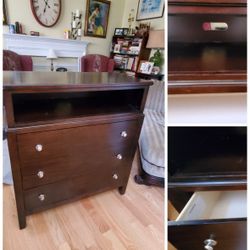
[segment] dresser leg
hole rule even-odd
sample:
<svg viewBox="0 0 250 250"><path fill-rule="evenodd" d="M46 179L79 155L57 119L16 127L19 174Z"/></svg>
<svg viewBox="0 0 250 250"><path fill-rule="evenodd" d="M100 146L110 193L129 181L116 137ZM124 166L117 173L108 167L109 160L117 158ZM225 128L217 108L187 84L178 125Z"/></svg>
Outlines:
<svg viewBox="0 0 250 250"><path fill-rule="evenodd" d="M10 132L9 131L7 135L9 151L11 161L12 177L13 175L16 205L18 217L19 224L19 228L22 229L26 227L26 216L24 204L24 196L22 186L22 177L20 168L19 161L18 162L19 157L17 145L17 138L15 133Z"/></svg>
<svg viewBox="0 0 250 250"><path fill-rule="evenodd" d="M126 189L127 185L123 186L122 186L118 188L119 192L121 195L125 194Z"/></svg>
<svg viewBox="0 0 250 250"><path fill-rule="evenodd" d="M26 226L26 216L24 215L18 215L19 224L19 228L22 229L24 229Z"/></svg>

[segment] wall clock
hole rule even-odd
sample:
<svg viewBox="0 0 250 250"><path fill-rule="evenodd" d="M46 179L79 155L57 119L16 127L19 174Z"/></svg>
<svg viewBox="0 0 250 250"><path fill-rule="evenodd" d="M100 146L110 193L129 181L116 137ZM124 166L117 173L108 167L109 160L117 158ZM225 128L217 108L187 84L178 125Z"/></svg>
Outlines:
<svg viewBox="0 0 250 250"><path fill-rule="evenodd" d="M61 10L61 0L30 0L31 7L33 14L35 18L41 25L46 27L50 27L54 26L57 22L60 16Z"/></svg>

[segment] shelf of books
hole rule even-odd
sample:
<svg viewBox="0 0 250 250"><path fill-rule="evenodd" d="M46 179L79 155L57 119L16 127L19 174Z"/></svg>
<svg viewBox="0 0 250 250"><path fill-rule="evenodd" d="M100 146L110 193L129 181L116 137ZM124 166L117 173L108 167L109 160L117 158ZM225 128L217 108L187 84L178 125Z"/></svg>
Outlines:
<svg viewBox="0 0 250 250"><path fill-rule="evenodd" d="M112 40L112 43L111 58L113 58L115 62L115 69L118 70L130 71L135 73L137 71L140 60L148 60L150 52L150 51L151 50L146 48L147 38L149 37L145 36L143 37L129 36L114 36Z"/></svg>

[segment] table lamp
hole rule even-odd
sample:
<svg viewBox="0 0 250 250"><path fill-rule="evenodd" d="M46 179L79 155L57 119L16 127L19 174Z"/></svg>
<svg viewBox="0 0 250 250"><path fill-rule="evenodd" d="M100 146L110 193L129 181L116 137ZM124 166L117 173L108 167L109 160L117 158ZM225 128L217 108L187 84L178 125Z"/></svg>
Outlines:
<svg viewBox="0 0 250 250"><path fill-rule="evenodd" d="M155 70L156 73L159 73L164 60L163 56L160 50L161 49L163 49L165 44L164 43L164 30L150 30L147 45L146 47L152 49L157 49L153 56L151 57L150 57L149 61L154 63L154 67L158 67L158 72Z"/></svg>
<svg viewBox="0 0 250 250"><path fill-rule="evenodd" d="M50 49L47 56L48 57L46 58L51 60L51 71L55 71L54 70L53 60L58 58L54 50L52 49Z"/></svg>

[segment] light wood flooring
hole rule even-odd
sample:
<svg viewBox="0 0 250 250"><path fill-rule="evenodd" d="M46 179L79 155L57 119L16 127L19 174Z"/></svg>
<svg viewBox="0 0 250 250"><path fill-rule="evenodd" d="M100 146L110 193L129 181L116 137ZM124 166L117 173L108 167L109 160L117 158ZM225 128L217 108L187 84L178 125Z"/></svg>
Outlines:
<svg viewBox="0 0 250 250"><path fill-rule="evenodd" d="M87 198L81 200L76 202L54 208L41 213L35 214L27 217L27 227L19 231L14 195L13 187L5 185L3 187L4 202L3 205L3 216L4 220L3 233L3 250L85 250L83 249L95 250L160 250L164 249L164 188L152 187L134 184L133 177L137 170L137 162L134 161L132 170L126 193L122 196L115 190L110 191Z"/></svg>

